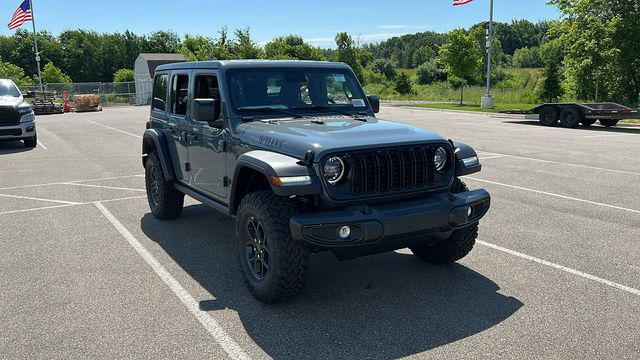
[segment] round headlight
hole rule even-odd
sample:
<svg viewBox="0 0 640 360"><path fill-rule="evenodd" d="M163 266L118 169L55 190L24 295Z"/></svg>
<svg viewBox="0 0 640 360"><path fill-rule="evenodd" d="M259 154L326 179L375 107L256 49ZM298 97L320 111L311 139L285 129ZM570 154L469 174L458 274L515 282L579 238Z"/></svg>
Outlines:
<svg viewBox="0 0 640 360"><path fill-rule="evenodd" d="M337 184L343 177L345 171L345 167L344 163L342 159L338 157L333 157L328 159L325 163L324 168L324 176L327 182L333 185Z"/></svg>
<svg viewBox="0 0 640 360"><path fill-rule="evenodd" d="M441 172L445 167L447 162L447 153L445 149L441 147L436 150L434 157L434 163L437 171Z"/></svg>

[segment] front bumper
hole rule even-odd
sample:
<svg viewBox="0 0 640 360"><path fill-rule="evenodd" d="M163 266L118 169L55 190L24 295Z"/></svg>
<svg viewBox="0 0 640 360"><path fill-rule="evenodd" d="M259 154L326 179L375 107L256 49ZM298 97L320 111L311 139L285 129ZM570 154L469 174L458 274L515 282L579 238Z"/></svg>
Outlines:
<svg viewBox="0 0 640 360"><path fill-rule="evenodd" d="M440 193L425 199L372 207L364 205L353 206L337 211L296 215L289 221L293 239L304 243L307 247L318 250L331 250L340 258L345 259L399 249L422 243L434 243L448 239L453 231L476 223L486 214L490 206L490 194L482 189L458 194ZM340 238L339 231L344 226L350 226L351 233L346 239Z"/></svg>
<svg viewBox="0 0 640 360"><path fill-rule="evenodd" d="M35 121L30 121L26 122L22 122L18 124L14 125L0 125L0 140L19 140L19 139L32 137L36 135L36 126Z"/></svg>

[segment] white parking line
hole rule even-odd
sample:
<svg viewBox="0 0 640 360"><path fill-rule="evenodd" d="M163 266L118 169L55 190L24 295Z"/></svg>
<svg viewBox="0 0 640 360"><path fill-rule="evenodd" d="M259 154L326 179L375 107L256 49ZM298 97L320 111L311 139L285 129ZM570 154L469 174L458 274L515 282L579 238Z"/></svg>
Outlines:
<svg viewBox="0 0 640 360"><path fill-rule="evenodd" d="M62 208L79 206L81 205L94 204L93 200L92 202L88 202L73 204L67 204L50 206L33 208L18 210L0 212L0 215L6 215L27 212L37 211ZM115 202L120 201L135 199L143 199L147 196L135 196L133 197L128 197L113 199L104 200L100 200L101 203Z"/></svg>
<svg viewBox="0 0 640 360"><path fill-rule="evenodd" d="M40 184L28 185L0 188L0 191L5 190L21 189L37 187L41 187L55 185L59 185L71 183L93 182L97 181L110 180L122 179L136 177L144 177L144 175L137 174L139 175L128 175L124 176L108 177L92 179L80 180L76 180L61 182L44 183Z"/></svg>
<svg viewBox="0 0 640 360"><path fill-rule="evenodd" d="M489 155L493 155L501 157L512 158L527 160L546 163L550 163L562 165L589 169L603 171L640 176L639 172L626 171L622 170L612 169L585 165L569 163L557 161L540 159L536 158L528 157L506 154L497 153L482 151L478 151L479 155L483 153Z"/></svg>
<svg viewBox="0 0 640 360"><path fill-rule="evenodd" d="M47 150L48 150L46 146L39 140L38 139L37 143L42 149Z"/></svg>
<svg viewBox="0 0 640 360"><path fill-rule="evenodd" d="M545 195L565 199L585 203L629 212L633 213L640 214L640 210L633 209L602 203L584 199L582 199L564 195L547 192L523 187L512 185L471 177L465 176L464 178L485 183L526 191Z"/></svg>
<svg viewBox="0 0 640 360"><path fill-rule="evenodd" d="M0 197L16 198L19 199L32 200L48 202L52 202L57 203L71 205L79 205L83 203L66 201L47 199L31 197L21 196L14 195L0 194Z"/></svg>
<svg viewBox="0 0 640 360"><path fill-rule="evenodd" d="M198 303L184 288L141 243L135 237L118 219L100 202L95 202L94 204L106 218L153 270L165 284L178 298L196 318L200 323L209 333L213 338L232 359L249 359L249 357L242 349L229 335L219 323L207 312L200 310Z"/></svg>
<svg viewBox="0 0 640 360"><path fill-rule="evenodd" d="M69 182L63 184L68 185L79 186L83 187L98 188L111 189L118 190L133 191L142 192L146 192L146 190L144 189L140 189L121 187L114 187L110 186L96 185L87 184L79 183Z"/></svg>
<svg viewBox="0 0 640 360"><path fill-rule="evenodd" d="M611 287L616 288L640 297L640 290L624 285L605 279L571 268L544 260L493 244L479 240L475 242L486 247L534 262L574 275L588 279Z"/></svg>
<svg viewBox="0 0 640 360"><path fill-rule="evenodd" d="M24 209L20 210L16 210L0 212L0 215L6 215L19 213L37 211L41 210L54 209L76 206L78 205L71 204L68 204L64 205L59 205L43 207Z"/></svg>
<svg viewBox="0 0 640 360"><path fill-rule="evenodd" d="M127 132L110 126L92 121L90 120L84 120L90 123L104 127L121 133L141 139L143 138L142 136Z"/></svg>

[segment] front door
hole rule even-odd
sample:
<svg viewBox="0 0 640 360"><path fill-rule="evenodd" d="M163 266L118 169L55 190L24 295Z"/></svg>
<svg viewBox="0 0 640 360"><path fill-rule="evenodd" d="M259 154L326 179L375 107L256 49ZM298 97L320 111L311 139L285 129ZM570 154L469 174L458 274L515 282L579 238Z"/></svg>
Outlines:
<svg viewBox="0 0 640 360"><path fill-rule="evenodd" d="M188 147L188 141L186 134L188 127L187 117L188 111L189 87L189 73L172 73L170 92L169 117L166 129L167 135L171 138L167 139L174 145L170 146L174 162L174 167L177 179L188 182L190 178L189 168Z"/></svg>
<svg viewBox="0 0 640 360"><path fill-rule="evenodd" d="M227 133L224 128L211 127L209 123L198 121L190 121L189 137L189 159L192 171L191 184L200 191L221 198L226 198L228 193L226 185L226 159L224 139ZM194 72L193 91L193 99L213 99L218 102L216 120L220 118L220 95L217 77L211 74Z"/></svg>

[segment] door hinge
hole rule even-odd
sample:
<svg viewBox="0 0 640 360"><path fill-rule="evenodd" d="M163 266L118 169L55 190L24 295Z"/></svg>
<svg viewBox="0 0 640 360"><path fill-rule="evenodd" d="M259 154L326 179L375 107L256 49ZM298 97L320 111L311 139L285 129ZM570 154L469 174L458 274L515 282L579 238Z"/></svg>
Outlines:
<svg viewBox="0 0 640 360"><path fill-rule="evenodd" d="M185 172L191 172L191 164L189 163L185 163Z"/></svg>
<svg viewBox="0 0 640 360"><path fill-rule="evenodd" d="M230 181L229 177L225 176L219 176L219 183L221 186L225 188L230 186Z"/></svg>

